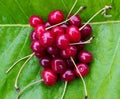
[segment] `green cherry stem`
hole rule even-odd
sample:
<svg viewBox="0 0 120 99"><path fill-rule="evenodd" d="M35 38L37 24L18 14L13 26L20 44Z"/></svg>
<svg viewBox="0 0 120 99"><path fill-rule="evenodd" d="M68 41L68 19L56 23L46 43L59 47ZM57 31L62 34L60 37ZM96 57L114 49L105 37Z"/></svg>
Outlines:
<svg viewBox="0 0 120 99"><path fill-rule="evenodd" d="M92 16L81 28L78 29L81 30L93 19L99 14L101 13L105 16L103 17L108 17L108 15L106 13L107 10L112 9L112 6L105 6L105 7L101 9ZM110 15L109 14L109 16L110 16Z"/></svg>
<svg viewBox="0 0 120 99"><path fill-rule="evenodd" d="M21 61L25 59L30 57L31 53L30 55L28 55L24 57L23 57L18 60L11 66L10 67L6 72L7 73L8 73L13 69L15 65L19 63Z"/></svg>
<svg viewBox="0 0 120 99"><path fill-rule="evenodd" d="M78 69L74 60L71 56L70 58L74 65L76 69L79 74L79 75L81 78L83 83L85 94L85 95L84 99L87 99L88 95L87 91L86 84L81 74Z"/></svg>
<svg viewBox="0 0 120 99"><path fill-rule="evenodd" d="M39 79L41 80L38 80L27 85L19 92L16 98L17 99L19 99L20 95L28 88L30 87L43 81L43 79Z"/></svg>
<svg viewBox="0 0 120 99"><path fill-rule="evenodd" d="M65 94L68 82L66 80L65 82L64 89L62 95L60 99L63 99Z"/></svg>
<svg viewBox="0 0 120 99"><path fill-rule="evenodd" d="M24 63L21 67L18 73L15 81L15 85L14 85L16 90L19 90L19 88L17 84L18 83L18 79L20 75L21 72L26 64L34 55L34 53L32 53L29 57Z"/></svg>
<svg viewBox="0 0 120 99"><path fill-rule="evenodd" d="M86 6L83 6L79 8L73 16L66 20L62 22L51 26L45 29L47 30L59 25L60 25L67 22L68 21L73 17L80 11L86 8Z"/></svg>
<svg viewBox="0 0 120 99"><path fill-rule="evenodd" d="M68 45L76 45L83 44L87 44L91 43L94 38L94 36L90 37L87 41L82 42L82 41L75 43L71 43Z"/></svg>

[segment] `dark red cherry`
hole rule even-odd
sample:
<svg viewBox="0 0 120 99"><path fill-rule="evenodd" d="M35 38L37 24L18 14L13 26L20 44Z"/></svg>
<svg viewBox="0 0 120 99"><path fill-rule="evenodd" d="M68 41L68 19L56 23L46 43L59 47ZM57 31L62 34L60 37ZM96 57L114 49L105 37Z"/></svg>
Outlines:
<svg viewBox="0 0 120 99"><path fill-rule="evenodd" d="M39 40L41 36L45 31L45 26L41 24L37 25L35 29L36 36Z"/></svg>
<svg viewBox="0 0 120 99"><path fill-rule="evenodd" d="M35 52L35 56L40 59L40 58L44 56L45 54L44 50L42 51L40 52L42 53Z"/></svg>
<svg viewBox="0 0 120 99"><path fill-rule="evenodd" d="M76 45L78 51L83 50L85 46L85 44L80 44Z"/></svg>
<svg viewBox="0 0 120 99"><path fill-rule="evenodd" d="M57 80L57 75L50 69L46 69L42 71L42 78L45 84L49 86L51 86L55 84Z"/></svg>
<svg viewBox="0 0 120 99"><path fill-rule="evenodd" d="M68 22L70 25L74 25L78 27L82 26L81 25L81 17L80 19L79 15L74 15L76 16L71 15L67 18L71 18ZM72 16L73 16L74 17L72 17Z"/></svg>
<svg viewBox="0 0 120 99"><path fill-rule="evenodd" d="M81 38L81 34L78 28L78 27L71 25L73 26L69 26L66 30L66 32L69 37L70 41L71 42L76 43L74 42L79 42Z"/></svg>
<svg viewBox="0 0 120 99"><path fill-rule="evenodd" d="M31 41L38 40L38 37L37 39L35 31L32 31L30 35L30 37Z"/></svg>
<svg viewBox="0 0 120 99"><path fill-rule="evenodd" d="M70 46L66 49L61 51L61 56L64 58L69 58L75 56L77 52L77 48L74 46Z"/></svg>
<svg viewBox="0 0 120 99"><path fill-rule="evenodd" d="M62 27L58 26L54 27L51 29L51 32L55 37L59 35L64 34L64 29Z"/></svg>
<svg viewBox="0 0 120 99"><path fill-rule="evenodd" d="M68 70L70 69L67 70L63 73L60 75L61 79L65 81L70 82L74 80L75 79L75 75L73 70Z"/></svg>
<svg viewBox="0 0 120 99"><path fill-rule="evenodd" d="M51 26L50 22L46 21L48 22L44 22L46 23L44 24L46 28Z"/></svg>
<svg viewBox="0 0 120 99"><path fill-rule="evenodd" d="M79 73L80 71L81 74L83 77L87 75L89 71L89 69L88 65L83 63L79 63L78 65L77 63L77 67L79 71L79 72L78 72L76 68L74 69L76 76L80 76Z"/></svg>
<svg viewBox="0 0 120 99"><path fill-rule="evenodd" d="M60 27L62 27L65 31L67 29L68 25L64 23L65 24L60 25Z"/></svg>
<svg viewBox="0 0 120 99"><path fill-rule="evenodd" d="M54 36L49 32L51 31L45 31L42 35L41 33L40 39L41 40L39 40L41 45L46 48L50 46L54 43L54 38L55 40Z"/></svg>
<svg viewBox="0 0 120 99"><path fill-rule="evenodd" d="M62 22L64 19L64 15L62 11L60 10L56 10L52 12L48 15L48 19L51 24L56 24Z"/></svg>
<svg viewBox="0 0 120 99"><path fill-rule="evenodd" d="M39 41L32 41L31 46L32 51L35 52L41 53L45 50L44 49L41 45Z"/></svg>
<svg viewBox="0 0 120 99"><path fill-rule="evenodd" d="M81 38L84 39L88 38L92 33L92 28L88 23L81 31Z"/></svg>
<svg viewBox="0 0 120 99"><path fill-rule="evenodd" d="M60 58L54 58L51 63L52 65L52 70L56 73L63 73L66 69L66 65L64 60Z"/></svg>
<svg viewBox="0 0 120 99"><path fill-rule="evenodd" d="M41 57L39 62L42 67L45 68L50 68L51 66L51 61L50 57L44 56L45 57Z"/></svg>
<svg viewBox="0 0 120 99"><path fill-rule="evenodd" d="M66 62L67 68L72 69L75 67L73 63L70 58L65 60L67 61Z"/></svg>
<svg viewBox="0 0 120 99"><path fill-rule="evenodd" d="M32 15L29 20L30 25L33 27L35 27L39 24L43 24L43 21L41 17L40 19L40 17L36 15Z"/></svg>
<svg viewBox="0 0 120 99"><path fill-rule="evenodd" d="M81 62L86 63L90 63L92 61L93 57L91 53L86 51L80 51L78 57Z"/></svg>
<svg viewBox="0 0 120 99"><path fill-rule="evenodd" d="M52 46L51 46L47 48L47 52L51 55L55 56L59 56L59 54L60 50L54 45Z"/></svg>
<svg viewBox="0 0 120 99"><path fill-rule="evenodd" d="M57 47L61 49L65 49L69 47L69 37L67 35L63 34L62 34L56 37L56 43Z"/></svg>

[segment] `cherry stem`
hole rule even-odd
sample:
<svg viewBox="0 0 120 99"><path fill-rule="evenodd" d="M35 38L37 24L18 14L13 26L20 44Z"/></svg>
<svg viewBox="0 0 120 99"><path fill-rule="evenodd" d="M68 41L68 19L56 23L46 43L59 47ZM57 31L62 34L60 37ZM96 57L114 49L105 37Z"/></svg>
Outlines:
<svg viewBox="0 0 120 99"><path fill-rule="evenodd" d="M26 56L22 58L21 58L18 60L11 66L10 67L6 72L7 73L8 73L13 69L15 65L19 63L21 61L29 57L30 57L31 54Z"/></svg>
<svg viewBox="0 0 120 99"><path fill-rule="evenodd" d="M111 17L111 16L106 14L106 11L113 8L111 7L113 6L105 6L105 7L101 9L92 16L81 28L78 29L81 30L93 19L100 13L101 13L105 16L103 17L109 17L107 16Z"/></svg>
<svg viewBox="0 0 120 99"><path fill-rule="evenodd" d="M75 0L75 1L68 14L66 18L67 19L71 13L77 3L78 0Z"/></svg>
<svg viewBox="0 0 120 99"><path fill-rule="evenodd" d="M17 99L19 99L19 97L26 89L30 87L43 81L43 79L39 79L41 80L38 80L29 84L22 89L18 94L16 98Z"/></svg>
<svg viewBox="0 0 120 99"><path fill-rule="evenodd" d="M15 85L14 85L16 90L19 90L19 88L17 84L18 83L18 79L20 75L21 72L26 64L34 55L34 53L32 53L29 57L24 63L21 67L18 73L15 81Z"/></svg>
<svg viewBox="0 0 120 99"><path fill-rule="evenodd" d="M64 89L62 95L60 99L63 99L65 94L68 82L66 80L65 82Z"/></svg>
<svg viewBox="0 0 120 99"><path fill-rule="evenodd" d="M73 17L80 11L86 8L86 6L83 6L79 8L73 16L68 19L64 21L57 24L51 26L47 28L46 29L46 30L50 29L54 27L62 24L65 23L71 19L72 19L72 17Z"/></svg>
<svg viewBox="0 0 120 99"><path fill-rule="evenodd" d="M76 45L83 44L87 44L91 43L94 38L94 36L90 37L87 41L82 42L82 41L76 43L72 43L69 45Z"/></svg>
<svg viewBox="0 0 120 99"><path fill-rule="evenodd" d="M71 56L70 58L74 65L76 69L79 74L80 78L81 77L84 87L85 95L84 99L87 99L88 95L87 91L86 84L78 68L77 67L77 66L73 58Z"/></svg>

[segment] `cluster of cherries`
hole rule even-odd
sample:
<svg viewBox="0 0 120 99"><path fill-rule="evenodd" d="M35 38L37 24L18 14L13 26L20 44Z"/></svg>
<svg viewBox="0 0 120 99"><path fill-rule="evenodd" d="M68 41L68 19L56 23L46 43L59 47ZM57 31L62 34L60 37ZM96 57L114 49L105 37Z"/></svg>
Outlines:
<svg viewBox="0 0 120 99"><path fill-rule="evenodd" d="M84 48L85 44L79 44L79 42L83 42L89 39L91 35L92 31L92 29L90 25L88 23L81 31L80 29L83 25L81 21L81 18L77 15L71 15L66 19L70 19L66 22L61 24L58 23L60 23L64 21L64 15L62 11L60 10L55 10L48 15L48 20L47 22L43 22L43 19L40 17L36 15L31 16L30 19L30 24L34 29L31 34L30 37L32 41L31 46L31 48L32 50L39 59L40 66L41 66L44 68L41 74L42 76L42 78L46 85L50 86L56 83L58 77L65 81L69 82L75 79L80 73L83 77L86 76L88 74L89 70L88 64L91 62L93 57L91 53L84 50ZM77 65L78 70L75 67L75 65L71 59L71 58L74 60ZM60 24L59 25L55 25L58 24Z"/></svg>

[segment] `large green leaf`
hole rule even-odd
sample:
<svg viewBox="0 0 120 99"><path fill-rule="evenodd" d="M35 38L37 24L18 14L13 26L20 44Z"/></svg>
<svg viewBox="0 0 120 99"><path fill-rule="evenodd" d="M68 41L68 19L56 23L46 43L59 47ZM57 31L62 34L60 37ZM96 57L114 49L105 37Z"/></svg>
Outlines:
<svg viewBox="0 0 120 99"><path fill-rule="evenodd" d="M120 32L119 34L120 28L119 29L120 23L115 21L120 19L120 14L119 5L120 1L114 0L99 0L101 1L95 0L78 0L77 6L73 12L77 10L80 5L85 5L89 8L80 14L84 22L88 20L94 13L106 5L113 5L113 10L109 12L114 16L108 20L112 20L115 22L107 22L108 19L104 18L101 14L92 21L98 22L92 25L93 27L93 34L95 37L94 41L86 47L87 50L92 52L94 56L94 60L90 65L90 71L89 76L85 77L85 81L88 89L89 99L120 99L120 94L119 96L120 89L119 85L120 81L119 77L120 73L119 69L120 47ZM66 16L74 1L75 0L70 0L68 3L68 0L57 0L59 1L51 0L47 1L43 0L10 0L4 1L6 0L0 0L0 23L4 25L8 23L8 26L4 26L0 25L0 41L1 39L0 46L0 83L0 99L15 99L17 93L14 89L14 82L17 74L20 68L24 61L20 62L8 75L4 73L15 61L24 56L32 53L29 47L30 43L29 35L32 28L28 26L22 25L23 24L28 24L29 16L33 14L38 14L46 20L49 12L55 9L59 9L63 10ZM64 86L64 81L58 81L57 84L51 87L47 87L44 83L41 83L28 89L22 95L20 99L59 99L62 93ZM33 57L30 61L26 66L22 72L19 79L19 84L20 88L22 88L29 83L41 78L40 75L41 68L39 66L37 57ZM65 95L65 99L83 99L84 91L81 79L79 78L69 84ZM13 26L10 24L22 24L19 26ZM100 23L99 21L105 21L104 23Z"/></svg>

